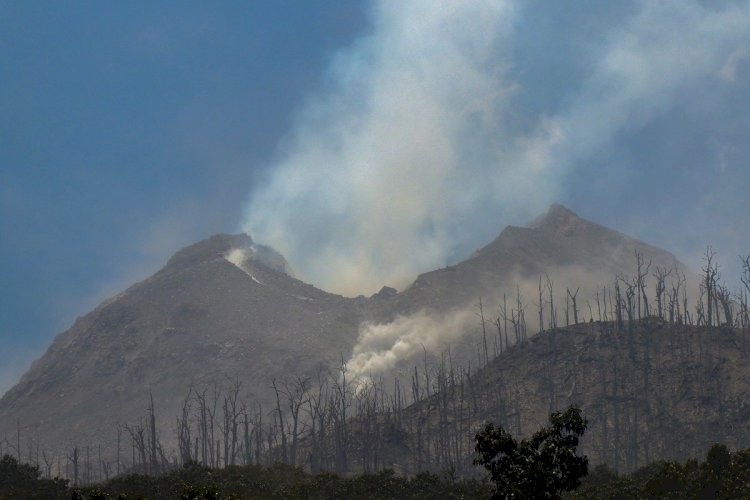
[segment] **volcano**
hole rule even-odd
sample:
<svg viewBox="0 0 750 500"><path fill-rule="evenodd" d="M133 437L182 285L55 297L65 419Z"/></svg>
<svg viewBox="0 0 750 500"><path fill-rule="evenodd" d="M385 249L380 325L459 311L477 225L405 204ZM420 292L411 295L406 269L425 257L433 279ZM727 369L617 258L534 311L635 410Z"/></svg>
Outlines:
<svg viewBox="0 0 750 500"><path fill-rule="evenodd" d="M152 395L164 443L174 440L170 429L186 395L195 389L241 382L242 401L270 409L275 401L270 382L297 375L311 378L342 365L361 341L362 324L382 324L420 312L430 314L471 307L482 297L486 304L497 304L503 294L523 289L529 298L541 275L551 278L564 295L567 286L581 288L581 297L592 295L594 288L611 282L620 273L633 273L636 251L655 267L675 268L688 275L690 271L670 253L584 219L561 205L555 205L526 227L506 227L494 241L457 264L420 275L408 288L398 293L386 287L374 296L350 298L328 293L292 277L284 257L244 235L216 235L178 251L156 274L107 300L57 336L46 352L0 401L0 436L15 436L19 429L24 443L30 438L44 449L63 451L82 444L113 449L117 425L142 419Z"/></svg>

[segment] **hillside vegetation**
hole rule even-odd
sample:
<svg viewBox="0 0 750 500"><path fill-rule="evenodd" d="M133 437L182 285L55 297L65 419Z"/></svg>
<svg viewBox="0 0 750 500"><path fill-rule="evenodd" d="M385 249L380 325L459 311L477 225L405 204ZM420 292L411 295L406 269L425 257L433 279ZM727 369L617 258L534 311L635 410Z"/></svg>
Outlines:
<svg viewBox="0 0 750 500"><path fill-rule="evenodd" d="M677 325L651 318L637 321L621 330L612 322L593 322L545 331L506 351L476 373L458 372L445 366L436 374L439 391L428 399L414 404L393 417L399 429L409 436L408 459L412 469L468 468L472 433L484 420L498 423L517 436L528 436L541 426L552 411L572 404L581 408L590 423L581 443L582 450L594 464L606 464L618 471L631 471L649 462L700 457L714 443L730 443L734 449L750 446L750 367L746 362L750 341L748 333L738 328ZM405 462L405 450L390 448L387 452L400 464Z"/></svg>

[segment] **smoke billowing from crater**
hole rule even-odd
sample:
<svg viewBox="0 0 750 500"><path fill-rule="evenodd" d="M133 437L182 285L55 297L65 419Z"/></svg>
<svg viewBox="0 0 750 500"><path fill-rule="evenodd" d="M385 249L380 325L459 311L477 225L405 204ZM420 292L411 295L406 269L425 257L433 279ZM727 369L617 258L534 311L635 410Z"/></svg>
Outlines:
<svg viewBox="0 0 750 500"><path fill-rule="evenodd" d="M288 257L298 275L328 290L351 295L376 292L384 283L402 288L416 273L444 263L465 232L462 225L485 204L498 205L524 211L531 203L518 193L523 186L534 184L536 175L527 178L519 163L509 161L502 138L503 111L513 91L513 83L505 77L504 52L515 14L510 2L482 1L474 2L378 2L373 9L373 32L334 59L331 69L332 88L313 98L300 116L290 138L284 144L267 184L253 195L245 227L257 240L270 244ZM523 144L539 158L546 153L535 144ZM547 202L534 199L534 211ZM550 186L541 184L538 189L551 192Z"/></svg>
<svg viewBox="0 0 750 500"><path fill-rule="evenodd" d="M256 188L247 207L243 230L286 255L299 278L344 295L371 294L385 284L401 288L418 274L469 254L509 223L523 223L553 201L566 199L566 190L580 182L612 188L611 174L621 181L628 176L611 168L580 173L580 165L598 157L623 134L641 129L656 118L669 114L676 105L693 106L703 87L717 88L739 79L744 58L732 55L747 42L750 19L750 2L711 6L695 1L676 3L639 3L610 30L592 31L591 40L572 23L568 30L578 38L583 71L571 82L549 82L547 88L558 100L550 109L525 109L517 97L527 91L524 72L518 70L514 55L523 25L537 7L507 0L383 2L372 3L370 32L331 59L326 86L311 95L267 170L269 176Z"/></svg>

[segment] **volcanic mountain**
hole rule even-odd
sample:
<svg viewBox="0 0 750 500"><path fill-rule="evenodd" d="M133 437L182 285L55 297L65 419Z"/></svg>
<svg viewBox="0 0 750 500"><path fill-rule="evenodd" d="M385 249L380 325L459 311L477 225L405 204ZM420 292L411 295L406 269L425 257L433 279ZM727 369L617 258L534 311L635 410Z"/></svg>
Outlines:
<svg viewBox="0 0 750 500"><path fill-rule="evenodd" d="M517 285L521 285L528 298L532 297L530 292L538 290L538 278L546 273L566 294L565 288L581 288L581 296L590 295L597 286L610 286L618 274L630 275L635 272L636 252L640 253L653 270L658 266L669 269L676 268L687 275L691 272L670 253L578 216L562 205L553 204L546 214L537 218L525 227L507 226L496 239L460 263L420 275L408 289L394 298L394 304L388 312L400 314L414 312L426 307L442 310L464 306L477 302L480 293L491 302L497 302L499 293L513 294Z"/></svg>
<svg viewBox="0 0 750 500"><path fill-rule="evenodd" d="M375 309L376 323L362 325L350 367L355 373L364 376L406 374L417 364L421 365L425 348L438 358L441 352L450 349L454 361L463 366L480 364L486 327L490 328L489 351L498 350L498 340L493 333L493 323L502 320L505 324L518 320L518 301L522 303L524 329L530 333L569 321L598 319L605 301L612 303L614 282L625 280L632 283L637 270L637 254L641 259L643 272L653 273L656 269L669 270L672 278L684 289L693 287L692 272L671 253L580 217L562 205L553 204L548 211L525 227L507 226L496 239L460 263L420 275L411 286ZM538 311L540 287L544 306L540 326ZM486 323L483 330L479 310L480 298ZM554 314L549 311L551 302Z"/></svg>
<svg viewBox="0 0 750 500"><path fill-rule="evenodd" d="M329 294L286 275L282 258L254 245L248 236L217 235L177 252L159 272L105 302L75 322L71 328L57 336L47 351L0 401L0 422L6 435L15 435L16 420L22 421L22 434L39 439L44 445L67 448L77 443L97 443L112 436L115 424L133 422L142 417L150 392L167 419L171 420L189 389L226 383L228 378L243 380L246 399L267 402L271 378L289 374L309 375L349 354L364 311L360 301Z"/></svg>
<svg viewBox="0 0 750 500"><path fill-rule="evenodd" d="M495 241L456 265L420 275L409 288L399 293L386 288L371 298L347 298L322 291L290 276L284 257L244 235L217 235L179 251L154 275L102 303L56 337L49 349L0 401L0 436L15 436L19 428L24 444L31 438L45 450L70 450L73 445L102 445L111 449L117 423L135 422L143 416L151 393L165 442L172 440L171 426L188 391L241 380L244 401L268 409L274 401L270 381L298 375L309 376L338 365L363 349L388 350L390 345L369 346L363 335L363 325L385 324L398 318L420 313L431 314L469 307L481 297L496 304L503 292L532 285L546 272L559 287L554 293L565 293L565 287L588 289L611 282L618 273L633 273L636 250L655 265L688 270L671 254L581 218L560 205L553 205L547 213L527 227L506 227Z"/></svg>

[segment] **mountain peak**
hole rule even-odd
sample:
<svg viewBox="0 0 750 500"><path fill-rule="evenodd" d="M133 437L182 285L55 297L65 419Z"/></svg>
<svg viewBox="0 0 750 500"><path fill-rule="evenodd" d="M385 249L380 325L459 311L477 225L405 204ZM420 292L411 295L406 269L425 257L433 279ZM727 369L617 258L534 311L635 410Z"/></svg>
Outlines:
<svg viewBox="0 0 750 500"><path fill-rule="evenodd" d="M604 227L580 217L570 209L559 203L553 203L545 213L538 216L525 226L507 226L494 241L476 252L472 257L492 255L502 249L507 249L507 245L511 244L515 247L521 247L529 245L529 238L533 237L556 238L580 237L594 233L599 233L603 230L609 231Z"/></svg>
<svg viewBox="0 0 750 500"><path fill-rule="evenodd" d="M527 226L528 227L534 229L546 227L557 227L579 221L584 221L580 217L571 210L563 205L558 203L553 203L548 209L546 213L539 216L532 220Z"/></svg>
<svg viewBox="0 0 750 500"><path fill-rule="evenodd" d="M246 234L238 234L234 235L224 234L217 234L208 238L188 246L176 252L168 261L167 267L195 263L218 257L222 257L234 248L249 248L253 243L252 238Z"/></svg>

